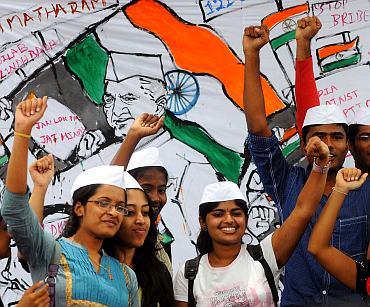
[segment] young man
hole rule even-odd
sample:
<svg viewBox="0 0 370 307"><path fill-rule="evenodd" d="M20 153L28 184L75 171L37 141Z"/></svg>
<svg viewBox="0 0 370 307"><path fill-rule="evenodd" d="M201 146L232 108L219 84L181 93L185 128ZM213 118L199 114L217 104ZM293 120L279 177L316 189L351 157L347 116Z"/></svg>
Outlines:
<svg viewBox="0 0 370 307"><path fill-rule="evenodd" d="M265 105L259 76L259 51L269 40L269 35L267 27L263 25L259 27L250 27L245 29L243 43L245 58L245 74L244 107L249 133L248 145L254 161L266 191L276 202L282 221L288 217L294 208L299 194L312 168L328 173L324 193L317 213L321 212L334 185L337 171L341 168L348 150L347 131L348 127L342 112L335 106L318 106L310 109L304 119L300 121L302 127L302 141L304 145L311 136L318 136L328 145L331 156L330 169L328 165L318 165L310 159L308 170L288 165L279 147L279 142L268 126L265 113ZM326 304L334 306L347 305L363 305L361 298L327 274L307 251L308 242L312 228L316 221L316 214L312 219L299 244L286 266L281 306L304 306L320 304ZM365 254L368 241L363 235L367 230L368 201L370 193L370 185L367 181L360 191L352 191L343 205L339 218L334 231L333 244L349 255L359 259ZM297 38L307 35L298 28L296 34Z"/></svg>
<svg viewBox="0 0 370 307"><path fill-rule="evenodd" d="M301 133L303 120L308 109L314 106L320 105L320 101L318 95L314 76L312 59L311 54L311 41L321 27L321 22L316 16L304 18L298 21L298 28L296 32L297 45L296 66L296 85L295 83L297 106L296 104L297 112L296 116L298 129ZM370 106L361 109L356 116L355 120L350 123L348 136L349 140L349 148L354 158L356 167L360 169L363 173L370 171Z"/></svg>

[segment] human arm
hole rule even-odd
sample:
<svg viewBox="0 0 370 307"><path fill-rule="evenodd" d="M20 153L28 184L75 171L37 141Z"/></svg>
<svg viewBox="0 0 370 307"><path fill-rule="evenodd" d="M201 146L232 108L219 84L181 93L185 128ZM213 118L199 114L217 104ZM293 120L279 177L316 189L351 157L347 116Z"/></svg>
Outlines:
<svg viewBox="0 0 370 307"><path fill-rule="evenodd" d="M34 186L29 202L32 209L35 213L40 223L42 223L43 219L43 212L45 196L49 185L54 176L54 161L53 156L50 154L36 161L30 165L29 170Z"/></svg>
<svg viewBox="0 0 370 307"><path fill-rule="evenodd" d="M187 307L188 305L188 281L185 277L184 275L185 271L185 264L183 264L178 271L174 279L174 283L173 284L174 290L175 306L178 307Z"/></svg>
<svg viewBox="0 0 370 307"><path fill-rule="evenodd" d="M45 263L52 256L55 246L55 242L51 235L43 232L36 216L28 204L29 200L27 189L27 161L29 137L33 126L42 116L46 108L46 96L42 99L28 99L18 104L15 114L15 135L12 153L10 158L6 181L6 188L4 194L1 210L1 214L8 225L8 230L12 235L17 245L19 250L27 262L32 266Z"/></svg>
<svg viewBox="0 0 370 307"><path fill-rule="evenodd" d="M301 134L301 132L303 123L307 110L312 107L320 105L320 101L318 96L316 84L314 76L313 66L311 54L311 40L318 32L321 29L322 25L318 17L314 16L312 17L306 17L299 20L297 24L296 33L297 48L296 51L296 68L295 85L296 107L296 118L297 126Z"/></svg>
<svg viewBox="0 0 370 307"><path fill-rule="evenodd" d="M0 259L6 258L10 256L10 237L6 229L6 225L0 214Z"/></svg>
<svg viewBox="0 0 370 307"><path fill-rule="evenodd" d="M295 207L289 216L279 228L274 233L272 237L272 243L277 263L279 268L285 265L301 238L318 206L323 195L327 176L327 173L318 172L313 169L303 188L298 197ZM307 155L315 157L316 164L320 166L324 166L328 164L329 160L329 149L327 145L316 136L310 138L305 149Z"/></svg>
<svg viewBox="0 0 370 307"><path fill-rule="evenodd" d="M50 299L48 291L48 285L43 282L44 281L39 281L26 290L23 295L21 299L16 306L17 307L48 307L50 303Z"/></svg>
<svg viewBox="0 0 370 307"><path fill-rule="evenodd" d="M271 132L268 126L266 118L264 98L262 90L260 75L260 50L269 40L269 31L266 25L259 26L252 26L245 28L243 38L243 47L245 58L244 81L244 92L243 97L244 111L249 132L256 135L268 137L271 136Z"/></svg>
<svg viewBox="0 0 370 307"><path fill-rule="evenodd" d="M330 242L336 220L344 200L349 191L357 189L366 181L367 173L361 175L361 171L357 169L351 169L347 168L339 171L336 178L336 183L330 196L316 223L312 232L308 246L308 250L324 268L328 272L351 289L356 289L356 262L336 248L330 245Z"/></svg>
<svg viewBox="0 0 370 307"><path fill-rule="evenodd" d="M164 117L159 117L159 116L146 113L142 113L139 117L135 119L118 151L112 160L110 165L118 165L123 166L127 168L130 159L137 145L141 139L148 136L156 134L163 125Z"/></svg>

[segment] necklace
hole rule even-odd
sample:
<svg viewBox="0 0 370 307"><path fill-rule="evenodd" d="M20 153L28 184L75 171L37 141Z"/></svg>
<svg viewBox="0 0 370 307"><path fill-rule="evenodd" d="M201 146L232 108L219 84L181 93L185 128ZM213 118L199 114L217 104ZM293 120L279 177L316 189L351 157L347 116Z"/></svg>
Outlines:
<svg viewBox="0 0 370 307"><path fill-rule="evenodd" d="M100 268L101 268L106 271L110 280L113 280L114 278L112 274L111 275L110 266L109 262L108 264L108 268L106 268L100 264L95 261L88 255L89 260ZM84 246L82 245L76 241L75 241L73 237L68 238L73 242L79 245ZM87 253L87 249L85 247L85 249Z"/></svg>
<svg viewBox="0 0 370 307"><path fill-rule="evenodd" d="M90 261L93 262L93 263L106 271L108 275L110 280L113 280L114 279L112 273L111 275L110 266L109 262L108 264L108 268L106 268L92 259L93 258L89 257Z"/></svg>

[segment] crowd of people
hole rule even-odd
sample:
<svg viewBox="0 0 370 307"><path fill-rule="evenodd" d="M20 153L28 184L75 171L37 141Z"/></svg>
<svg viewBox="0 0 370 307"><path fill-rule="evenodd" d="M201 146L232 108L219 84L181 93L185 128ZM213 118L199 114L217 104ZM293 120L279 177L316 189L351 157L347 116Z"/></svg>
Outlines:
<svg viewBox="0 0 370 307"><path fill-rule="evenodd" d="M168 174L156 148L134 151L141 138L156 134L163 125L164 117L144 113L135 120L111 164L91 168L81 173L74 181L71 191L72 205L69 219L61 237L56 239L42 228L45 193L54 175L54 160L50 154L29 165L29 170L34 186L31 194L27 186L27 172L28 148L33 126L41 119L47 107L47 97L26 99L18 104L15 111L14 141L8 168L0 222L0 258L8 257L10 252L10 237L15 241L19 252L18 256L29 269L34 283L24 294L17 306L213 306L313 306L318 305L341 306L365 306L370 293L369 262L370 255L369 234L370 181L366 178L370 170L370 111L365 111L352 123L348 123L339 107L320 105L313 72L310 43L321 27L318 17L305 17L299 21L296 31L297 50L296 59L296 92L297 126L301 139L301 147L308 160L307 168L289 165L283 155L277 139L267 121L260 76L260 50L269 40L269 31L265 25L247 27L244 32L243 43L245 59L244 109L248 131L248 139L246 143L265 189L277 206L282 224L255 246L242 243L248 221L248 202L236 184L228 181L216 182L206 186L199 204L200 232L197 241L198 257L188 260L173 277L170 247L161 242L157 227L158 215L167 201L166 189ZM355 161L355 168L342 168L349 149ZM283 272L283 292L278 296L278 284Z"/></svg>

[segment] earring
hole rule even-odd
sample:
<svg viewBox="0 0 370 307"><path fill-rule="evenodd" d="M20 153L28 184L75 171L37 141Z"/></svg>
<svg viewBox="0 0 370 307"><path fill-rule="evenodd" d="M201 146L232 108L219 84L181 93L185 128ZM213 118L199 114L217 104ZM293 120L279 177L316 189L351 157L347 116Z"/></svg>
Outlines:
<svg viewBox="0 0 370 307"><path fill-rule="evenodd" d="M207 231L207 226L206 225L202 225L201 228L202 231Z"/></svg>

